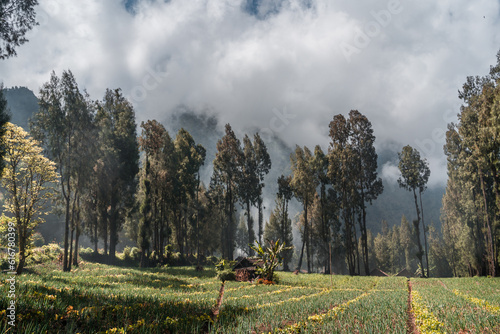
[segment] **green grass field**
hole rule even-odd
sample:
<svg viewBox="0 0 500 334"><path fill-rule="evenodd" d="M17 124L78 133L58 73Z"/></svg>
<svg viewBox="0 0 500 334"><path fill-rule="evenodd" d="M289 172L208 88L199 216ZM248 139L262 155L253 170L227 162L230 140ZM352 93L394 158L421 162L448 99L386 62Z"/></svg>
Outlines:
<svg viewBox="0 0 500 334"><path fill-rule="evenodd" d="M316 274L296 276L290 273L279 273L281 283L274 285L261 285L239 282L227 282L222 306L218 318L211 319L211 311L216 302L220 286L213 269L197 272L191 267L147 269L126 268L83 262L79 268L70 273L62 273L55 264L41 264L30 268L29 272L17 278L16 333L303 333L406 333L410 331L425 333L500 333L500 280L483 278L439 279L411 279L412 293L412 310L408 309L409 292L407 278L329 276ZM0 332L15 332L7 322L6 309L9 302L7 276L3 274L0 289ZM408 321L413 314L415 327Z"/></svg>

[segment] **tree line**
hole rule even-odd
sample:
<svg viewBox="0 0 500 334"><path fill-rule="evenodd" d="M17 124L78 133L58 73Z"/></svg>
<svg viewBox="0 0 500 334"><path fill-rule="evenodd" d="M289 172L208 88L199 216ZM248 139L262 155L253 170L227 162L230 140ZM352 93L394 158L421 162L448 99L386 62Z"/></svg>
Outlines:
<svg viewBox="0 0 500 334"><path fill-rule="evenodd" d="M134 109L119 89L106 91L102 100L93 101L86 92L80 90L71 71L64 71L60 78L53 72L50 80L43 85L39 94L39 109L30 121L32 146L40 146L45 156L52 161L58 176L58 182L52 182L52 189L57 187L57 195L51 196L64 220L64 239L63 270L68 271L78 262L79 240L82 234L89 235L97 255L99 241L103 246L103 254L110 259L114 259L121 230L137 244L141 254L140 266L166 262L175 250L182 256L196 256L198 262L203 256L216 254L232 260L236 249L253 256L252 244L263 239L278 240L293 244L292 220L288 213L291 199L299 200L303 208L299 224L301 243L296 270L300 270L305 257L308 273L321 267L324 272L333 272L333 262L340 273L346 264L350 275L362 274L361 262L366 275L370 272L370 250L366 208L383 190L382 180L377 177L377 156L374 146L375 137L370 121L358 111L352 110L347 119L342 115L336 115L330 124L330 145L326 155L318 144L313 151L297 146L290 158L292 174L279 176L274 210L264 226L263 201L264 178L273 166L266 145L257 132L252 139L246 134L240 142L229 124L225 125L225 135L218 141L212 176L207 188L200 179L200 168L205 164L206 152L203 146L196 143L187 130L181 128L173 139L163 125L154 120L142 122L138 136ZM287 250L283 267L288 270L294 252ZM253 207L257 212L257 220L252 215ZM238 215L241 211L242 219L238 226Z"/></svg>
<svg viewBox="0 0 500 334"><path fill-rule="evenodd" d="M447 157L448 179L445 194L442 201L442 229L446 255L454 275L486 275L497 276L499 268L499 256L498 251L500 244L499 226L500 222L500 135L500 51L497 55L497 64L491 67L488 75L482 76L468 77L458 95L463 102L458 115L458 123L449 123L444 150Z"/></svg>
<svg viewBox="0 0 500 334"><path fill-rule="evenodd" d="M183 128L173 138L162 124L154 120L142 122L138 136L134 109L119 89L106 91L102 100L93 101L86 92L80 90L71 71L64 71L60 78L54 72L40 90L38 110L30 121L30 134L9 123L5 98L0 98L2 184L4 188L6 208L12 218L2 217L2 221L16 221L21 254L17 270L22 271L33 230L43 221L42 214L50 201L54 201L59 214L64 217L64 243L63 270L69 271L78 261L79 240L82 234L89 235L97 255L101 243L105 257L114 259L122 230L139 248L141 266L167 262L174 252L200 260L214 254L232 260L236 251L253 256L252 244L266 240L280 240L293 245L293 224L297 226L301 240L298 249L284 253L284 269L289 270L292 262L296 263L295 270L301 270L304 263L308 272L346 272L352 275L369 274L373 266L392 273L403 268L417 271L422 275L495 275L498 271L498 221L500 202L498 172L499 141L498 131L500 61L486 77L469 77L459 94L463 101L457 124L450 124L444 149L448 160L448 183L443 199L441 232L425 221L422 200L430 174L428 163L415 148L406 145L399 153L400 187L410 192L415 204L415 219L402 218L401 226L383 226L382 233L375 236L367 229L367 208L383 191L382 181L377 174L377 156L371 122L358 110L351 110L347 118L342 114L335 115L329 125L329 145L326 154L319 144L313 149L297 146L290 157L291 174L278 177L275 204L268 220L264 218L263 198L264 180L272 165L266 145L258 133L239 139L228 123L218 143L210 182L205 186L200 177L200 170L206 163L206 150ZM290 217L289 206L295 199L303 207L298 218ZM30 210L23 210L22 203L31 203Z"/></svg>

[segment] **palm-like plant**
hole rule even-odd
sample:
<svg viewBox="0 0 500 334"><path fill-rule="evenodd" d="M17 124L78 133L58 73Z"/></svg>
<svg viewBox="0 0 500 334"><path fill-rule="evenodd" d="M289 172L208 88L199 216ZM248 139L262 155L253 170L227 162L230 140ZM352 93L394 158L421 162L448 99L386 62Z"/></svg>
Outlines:
<svg viewBox="0 0 500 334"><path fill-rule="evenodd" d="M268 281L273 281L274 272L277 266L281 265L283 260L282 253L287 250L294 248L292 247L288 247L278 239L276 242L266 240L269 246L264 248L257 240L254 245L251 245L251 247L257 254L257 258L262 262L260 267L259 265L256 270L259 275L264 279Z"/></svg>

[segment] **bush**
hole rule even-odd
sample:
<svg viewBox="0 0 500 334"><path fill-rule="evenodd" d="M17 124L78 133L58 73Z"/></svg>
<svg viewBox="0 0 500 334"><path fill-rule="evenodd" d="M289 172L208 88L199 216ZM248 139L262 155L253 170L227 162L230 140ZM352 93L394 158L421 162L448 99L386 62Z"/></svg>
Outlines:
<svg viewBox="0 0 500 334"><path fill-rule="evenodd" d="M136 260L138 260L140 257L140 251L138 247L132 247L130 251L130 255L131 259Z"/></svg>
<svg viewBox="0 0 500 334"><path fill-rule="evenodd" d="M206 259L207 263L213 265L217 265L215 264L219 263L220 259L215 256L208 256Z"/></svg>
<svg viewBox="0 0 500 334"><path fill-rule="evenodd" d="M217 278L220 280L224 282L227 281L235 281L236 279L235 271L234 273L231 269L226 269L222 271L219 271L217 274Z"/></svg>
<svg viewBox="0 0 500 334"><path fill-rule="evenodd" d="M92 248L91 247L83 248L84 247L80 248L79 253L79 254L88 255L93 254L94 252Z"/></svg>
<svg viewBox="0 0 500 334"><path fill-rule="evenodd" d="M45 255L52 255L56 257L63 253L63 250L60 248L58 244L54 243L49 243L51 244L45 245L41 247Z"/></svg>
<svg viewBox="0 0 500 334"><path fill-rule="evenodd" d="M127 246L126 246L123 251L124 260L127 260L132 259L131 256L131 247Z"/></svg>

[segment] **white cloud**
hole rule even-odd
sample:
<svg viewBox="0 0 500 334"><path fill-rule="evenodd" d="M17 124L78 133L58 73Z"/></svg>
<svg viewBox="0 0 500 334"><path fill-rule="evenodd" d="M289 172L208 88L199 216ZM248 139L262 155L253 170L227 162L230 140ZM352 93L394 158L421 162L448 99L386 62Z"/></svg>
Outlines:
<svg viewBox="0 0 500 334"><path fill-rule="evenodd" d="M444 140L440 134L458 111L457 91L467 76L486 74L500 46L499 2L492 0L468 1L363 1L353 2L324 0L308 1L312 6L306 6L297 0L266 1L259 13L272 13L258 18L242 10L244 3L230 0L166 1L139 1L135 16L126 11L121 0L84 1L41 0L38 12L41 25L29 34L30 42L18 49L18 57L0 62L1 78L6 86L27 86L36 92L54 69L59 74L65 69L71 69L82 87L87 88L94 99L102 98L105 88L121 87L137 108L139 121L152 117L164 120L180 104L199 111L208 108L221 115L221 123L229 122L242 132L247 127L269 128L275 115L273 110L287 108L294 116L278 134L291 145L328 146L328 124L335 114L357 109L371 119L378 142L396 141L419 148L431 163L433 183L442 183L446 177L442 147ZM358 49L347 59L340 46L353 45ZM271 8L280 8L276 14Z"/></svg>

